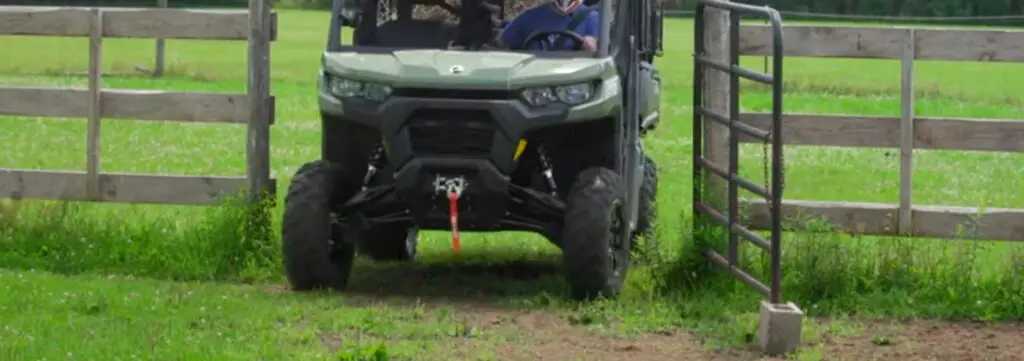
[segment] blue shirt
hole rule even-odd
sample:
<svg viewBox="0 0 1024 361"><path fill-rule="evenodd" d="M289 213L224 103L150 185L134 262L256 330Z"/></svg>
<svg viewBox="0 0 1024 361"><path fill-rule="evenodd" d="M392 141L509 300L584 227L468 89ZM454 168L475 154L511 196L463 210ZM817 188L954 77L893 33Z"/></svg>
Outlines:
<svg viewBox="0 0 1024 361"><path fill-rule="evenodd" d="M571 30L584 37L598 37L599 25L599 16L596 11L592 12L574 29L567 29L569 23L577 12L587 9L585 5L581 4L572 12L566 15L559 12L548 2L522 12L506 26L500 35L501 42L507 47L519 47L533 32L541 30ZM555 46L563 46L568 49L561 49L570 51L575 42L571 40L562 40L560 35L552 35L551 40ZM533 50L549 50L540 48L540 41L535 41L529 48Z"/></svg>

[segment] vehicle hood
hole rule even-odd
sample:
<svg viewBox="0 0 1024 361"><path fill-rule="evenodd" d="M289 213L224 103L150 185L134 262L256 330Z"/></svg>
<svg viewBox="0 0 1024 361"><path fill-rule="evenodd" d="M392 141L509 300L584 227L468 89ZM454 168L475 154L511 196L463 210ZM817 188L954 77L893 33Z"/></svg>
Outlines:
<svg viewBox="0 0 1024 361"><path fill-rule="evenodd" d="M509 90L532 86L570 83L595 79L614 72L614 65L611 59L581 58L545 58L523 53L496 51L402 50L385 53L361 53L355 52L325 53L323 57L323 67L327 73L357 80L380 82L399 87L433 87L498 90Z"/></svg>

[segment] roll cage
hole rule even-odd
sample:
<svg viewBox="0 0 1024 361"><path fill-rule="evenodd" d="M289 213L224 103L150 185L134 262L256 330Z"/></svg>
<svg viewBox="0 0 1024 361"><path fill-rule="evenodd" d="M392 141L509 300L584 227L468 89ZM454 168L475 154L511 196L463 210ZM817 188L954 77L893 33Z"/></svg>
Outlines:
<svg viewBox="0 0 1024 361"><path fill-rule="evenodd" d="M444 0L334 0L326 51L331 52L349 51L368 52L391 51L405 49L438 49L485 50L491 45L503 26L515 16L508 16L507 6L513 0L463 0L456 6ZM584 0L588 6L595 7L601 16L598 49L592 56L600 58L614 56L618 64L630 57L619 50L634 47L640 59L650 62L662 51L662 0ZM543 56L580 56L576 51L551 51L505 50L531 52ZM414 13L418 6L434 15L429 19L419 19ZM350 41L347 45L341 33L344 26L353 29ZM632 44L629 36L635 37Z"/></svg>

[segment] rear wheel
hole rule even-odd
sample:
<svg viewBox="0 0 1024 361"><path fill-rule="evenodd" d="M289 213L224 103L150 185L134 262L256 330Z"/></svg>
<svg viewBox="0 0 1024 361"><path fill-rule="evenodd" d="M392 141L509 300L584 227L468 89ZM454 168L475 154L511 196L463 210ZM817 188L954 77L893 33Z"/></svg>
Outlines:
<svg viewBox="0 0 1024 361"><path fill-rule="evenodd" d="M654 236L654 224L657 217L656 200L658 185L658 169L656 163L646 154L643 158L643 177L640 190L637 220L637 226L635 230L631 241L633 250L640 255L648 254L656 249L658 244ZM643 238L643 244L640 244L640 238Z"/></svg>
<svg viewBox="0 0 1024 361"><path fill-rule="evenodd" d="M339 177L343 177L344 172L327 161L319 160L305 164L297 170L290 184L284 201L285 208L282 220L282 245L284 269L289 282L293 290L302 291L326 288L341 290L345 288L351 271L354 255L354 246L345 240L338 227L332 225L330 203L333 196L333 189Z"/></svg>
<svg viewBox="0 0 1024 361"><path fill-rule="evenodd" d="M411 261L416 259L418 229L414 227L409 229L399 228L387 228L371 230L362 236L358 251L375 261Z"/></svg>
<svg viewBox="0 0 1024 361"><path fill-rule="evenodd" d="M622 236L622 227L626 226L624 219L625 187L621 176L610 169L597 167L587 169L581 172L571 186L566 207L562 244L564 267L573 298L585 300L601 297L616 297L622 287L630 262L629 241Z"/></svg>
<svg viewBox="0 0 1024 361"><path fill-rule="evenodd" d="M416 227L406 228L390 226L375 227L360 233L357 252L375 261L411 261L416 259L418 230ZM370 181L370 185L377 185L386 184L392 181L394 176L394 167L388 160L387 155L383 154L377 165L379 168Z"/></svg>

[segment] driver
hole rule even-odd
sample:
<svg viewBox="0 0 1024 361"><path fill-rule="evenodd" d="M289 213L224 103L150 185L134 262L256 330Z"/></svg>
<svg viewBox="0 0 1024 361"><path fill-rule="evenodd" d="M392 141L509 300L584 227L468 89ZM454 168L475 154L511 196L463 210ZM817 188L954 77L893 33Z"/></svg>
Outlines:
<svg viewBox="0 0 1024 361"><path fill-rule="evenodd" d="M556 30L568 30L579 34L583 39L582 50L592 52L597 49L597 39L599 28L599 19L597 11L590 11L582 21L578 21L574 29L568 29L574 17L586 11L587 7L582 0L554 0L537 5L522 12L517 16L503 29L498 38L500 45L506 48L520 48L530 35L537 31ZM558 47L567 47L575 44L574 43L557 35L552 35L548 43ZM531 50L555 50L539 48L541 42L531 42ZM573 50L564 48L559 50Z"/></svg>

